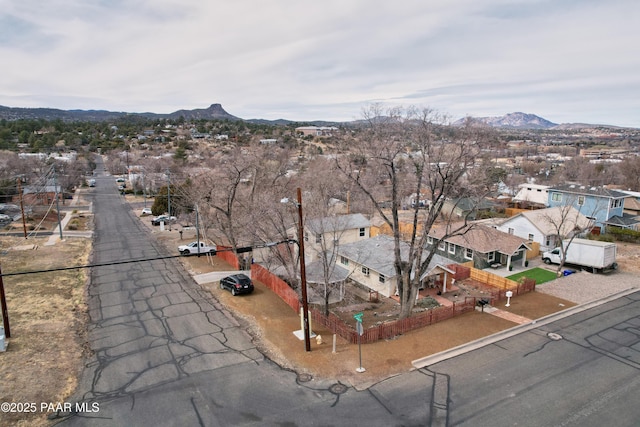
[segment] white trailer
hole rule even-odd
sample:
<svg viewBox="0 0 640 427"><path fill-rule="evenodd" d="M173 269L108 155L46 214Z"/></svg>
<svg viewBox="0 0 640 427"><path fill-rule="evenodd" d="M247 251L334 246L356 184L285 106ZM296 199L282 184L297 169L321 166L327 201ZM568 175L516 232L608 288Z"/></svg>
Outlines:
<svg viewBox="0 0 640 427"><path fill-rule="evenodd" d="M565 264L573 265L583 267L592 272L603 272L617 269L616 256L617 247L615 243L584 239L574 238L569 244L566 253ZM558 247L550 251L544 252L542 256L543 261L547 264L560 264L562 257L561 249ZM563 247L567 248L566 242L563 242Z"/></svg>

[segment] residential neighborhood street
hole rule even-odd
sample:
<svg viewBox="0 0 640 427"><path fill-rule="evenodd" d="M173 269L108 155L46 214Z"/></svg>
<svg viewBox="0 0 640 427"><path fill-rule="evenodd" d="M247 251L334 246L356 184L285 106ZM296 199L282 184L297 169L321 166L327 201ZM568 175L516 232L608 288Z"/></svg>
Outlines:
<svg viewBox="0 0 640 427"><path fill-rule="evenodd" d="M615 418L615 425L633 425L640 417L640 409L631 403L640 391L639 291L567 317L561 315L538 327L534 326L468 352L464 350L452 358L374 382L363 391L337 378L319 378L277 365L259 351L248 332L249 326L196 284L176 258L93 268L89 293L90 322L89 335L94 355L87 365L76 398L99 407L99 411L78 413L60 421L69 426L192 425L478 425L602 425ZM111 177L99 176L95 196L95 264L168 255L167 250L153 239L117 192ZM374 355L367 362L375 363Z"/></svg>

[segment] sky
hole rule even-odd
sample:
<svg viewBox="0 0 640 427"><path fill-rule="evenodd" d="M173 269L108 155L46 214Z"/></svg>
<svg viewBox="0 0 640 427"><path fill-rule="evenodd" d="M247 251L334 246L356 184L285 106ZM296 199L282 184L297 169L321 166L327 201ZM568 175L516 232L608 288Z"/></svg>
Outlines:
<svg viewBox="0 0 640 427"><path fill-rule="evenodd" d="M367 106L432 108L454 120L467 116L482 117L521 112L535 114L556 123L588 123L640 127L640 0L623 0L307 0L0 0L0 106L168 113L181 109L205 108L217 102L229 113L240 118L347 121L360 119Z"/></svg>

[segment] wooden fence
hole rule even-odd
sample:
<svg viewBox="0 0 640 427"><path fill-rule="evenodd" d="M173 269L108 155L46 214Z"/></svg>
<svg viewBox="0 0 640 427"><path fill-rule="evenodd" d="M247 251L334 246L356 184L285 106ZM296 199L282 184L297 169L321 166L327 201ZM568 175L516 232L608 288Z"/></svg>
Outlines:
<svg viewBox="0 0 640 427"><path fill-rule="evenodd" d="M360 338L362 343L372 343L381 340L390 339L408 332L417 329L445 320L449 319L455 316L469 311L473 311L475 306L475 301L472 300L454 304L448 307L442 306L425 311L404 319L386 322L369 327L363 331L363 335ZM334 333L343 338L352 344L356 344L358 341L357 331L355 329L355 321L353 326L349 325L333 314L326 316L314 309L312 312L312 319L315 324L321 324Z"/></svg>
<svg viewBox="0 0 640 427"><path fill-rule="evenodd" d="M389 321L368 327L360 338L362 343L372 343L380 340L389 339L416 329L422 328L467 312L473 311L479 298L466 298L464 302L454 302L452 306L441 306L413 315L408 318ZM525 279L521 282L517 282L494 275L483 271L457 265L447 266L456 270L456 280L462 280L468 278L479 281L485 280L486 285L495 289L488 298L494 303L506 299L506 292L511 290L515 296L535 289L535 279ZM300 312L301 303L299 294L285 282L265 268L258 264L252 264L251 269L252 278L264 284L283 299L296 313ZM314 307L310 309L312 323L323 326L350 343L355 344L359 341L355 324L351 325L346 323L339 317L332 313L326 316Z"/></svg>
<svg viewBox="0 0 640 427"><path fill-rule="evenodd" d="M515 296L534 291L535 289L536 283L535 279L523 277L520 281L515 281L501 277L485 271L475 269L471 269L469 278L489 289L490 296L475 299L489 299L492 304L506 300L506 292L512 291L512 296Z"/></svg>
<svg viewBox="0 0 640 427"><path fill-rule="evenodd" d="M216 255L232 266L234 269L238 270L240 265L237 255L231 250L231 247L222 246L218 246L218 251Z"/></svg>
<svg viewBox="0 0 640 427"><path fill-rule="evenodd" d="M301 304L298 293L291 288L288 284L265 268L258 264L251 264L251 278L264 284L275 293L296 312L299 312Z"/></svg>

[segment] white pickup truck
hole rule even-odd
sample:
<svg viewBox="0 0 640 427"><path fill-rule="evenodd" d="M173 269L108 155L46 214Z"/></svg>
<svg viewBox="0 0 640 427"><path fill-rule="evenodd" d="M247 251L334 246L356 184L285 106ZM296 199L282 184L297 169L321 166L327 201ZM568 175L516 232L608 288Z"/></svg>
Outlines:
<svg viewBox="0 0 640 427"><path fill-rule="evenodd" d="M181 255L185 255L185 256L197 254L207 254L207 253L215 255L217 248L215 245L209 245L204 242L200 241L200 242L195 241L188 244L179 246L178 249Z"/></svg>

